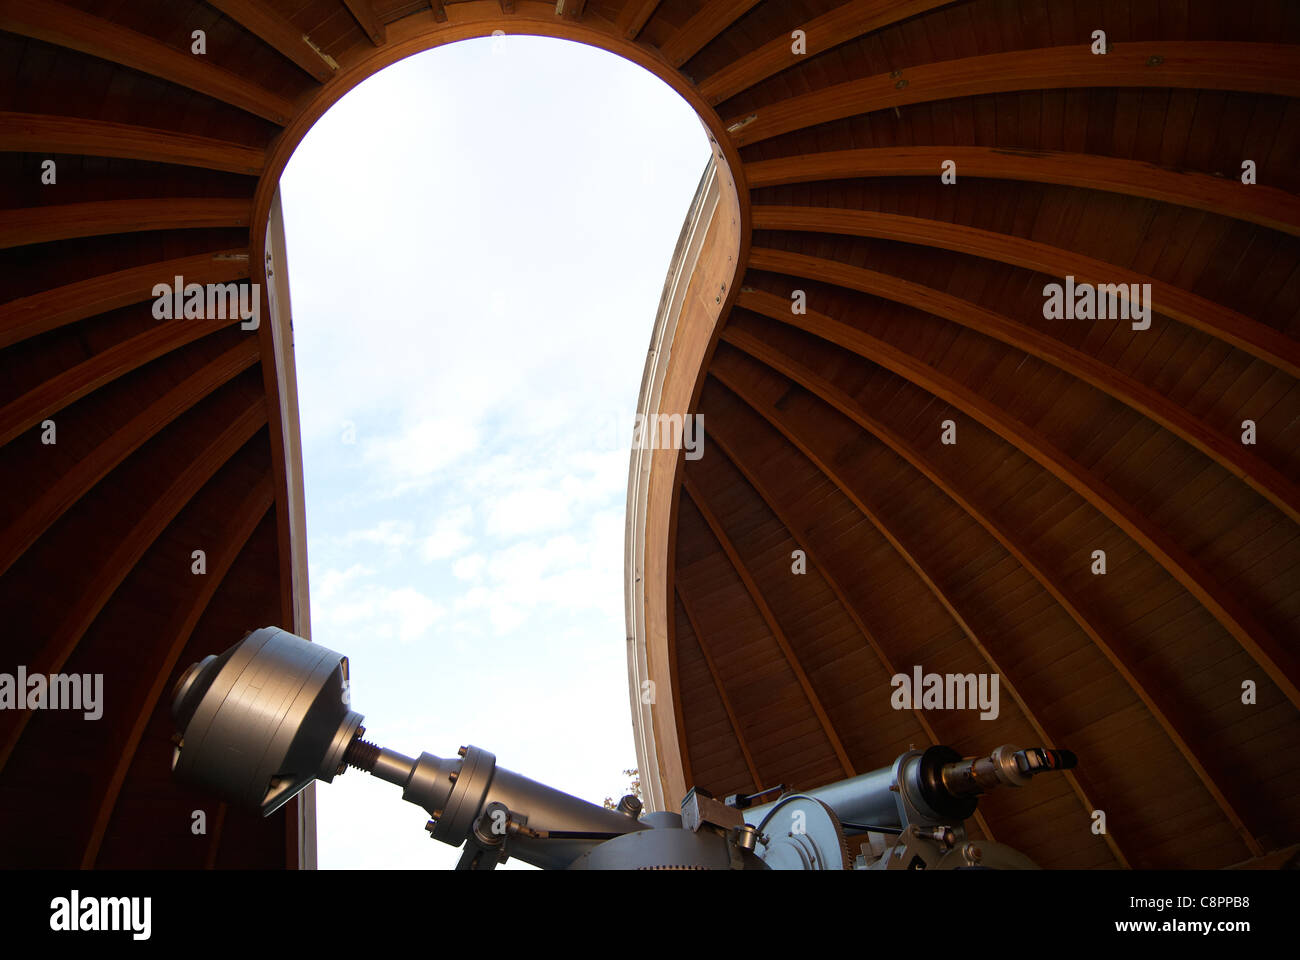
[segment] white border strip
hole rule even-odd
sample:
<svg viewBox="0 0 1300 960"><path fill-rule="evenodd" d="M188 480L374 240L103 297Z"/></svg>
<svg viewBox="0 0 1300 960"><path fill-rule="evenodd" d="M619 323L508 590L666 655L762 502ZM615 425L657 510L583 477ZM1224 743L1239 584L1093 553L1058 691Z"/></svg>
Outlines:
<svg viewBox="0 0 1300 960"><path fill-rule="evenodd" d="M651 704L642 702L642 683L649 678L645 630L644 561L646 511L653 450L634 447L631 451L625 534L625 610L630 704L639 774L645 806L648 811L666 810L658 763ZM709 227L722 197L715 154L711 155L684 223L668 273L652 335L638 401L638 412L644 424L651 413L657 412L681 310ZM656 700L663 702L663 692L656 691ZM678 692L665 691L674 697Z"/></svg>
<svg viewBox="0 0 1300 960"><path fill-rule="evenodd" d="M278 186L269 211L265 246L266 258L265 266L272 338L278 385L289 514L293 615L292 631L307 640L311 639L304 484L287 254L279 190ZM298 869L317 869L317 855L315 785L313 781L297 797Z"/></svg>

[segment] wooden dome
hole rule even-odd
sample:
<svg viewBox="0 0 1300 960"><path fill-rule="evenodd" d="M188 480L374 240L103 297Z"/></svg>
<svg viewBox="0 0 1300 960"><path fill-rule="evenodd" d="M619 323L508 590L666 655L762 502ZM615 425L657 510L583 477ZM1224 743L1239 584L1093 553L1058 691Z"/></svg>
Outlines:
<svg viewBox="0 0 1300 960"><path fill-rule="evenodd" d="M309 631L292 348L276 199L279 172L310 125L353 85L404 55L497 30L568 38L604 47L654 71L693 105L714 137L716 164L683 235L642 390L646 412L703 415L703 457L656 449L634 459L629 534L629 658L637 749L652 802L671 809L692 783L719 793L785 784L806 788L886 764L907 747L946 742L971 755L1005 742L1068 747L1081 757L1075 774L986 798L977 828L1053 867L1211 867L1279 861L1300 838L1300 656L1300 7L1289 1L993 0L3 0L0 4L0 246L0 611L6 628L1 672L105 674L103 719L62 711L0 710L0 864L8 866L309 866L314 842L305 803L265 822L179 787L169 778L171 685L183 667L265 624ZM263 323L254 333L231 319L156 319L152 287L180 274L188 281L258 283ZM1000 714L893 708L891 676L914 670L999 675ZM1149 285L1150 320L1047 317L1044 287L1075 283ZM189 830L193 809L209 810L207 835ZM193 550L205 550L206 574L191 574Z"/></svg>

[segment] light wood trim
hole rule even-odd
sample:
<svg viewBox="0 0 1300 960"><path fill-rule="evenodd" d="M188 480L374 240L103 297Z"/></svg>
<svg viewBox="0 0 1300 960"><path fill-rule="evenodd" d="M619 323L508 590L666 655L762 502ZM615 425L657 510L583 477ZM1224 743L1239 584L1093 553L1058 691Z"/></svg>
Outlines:
<svg viewBox="0 0 1300 960"><path fill-rule="evenodd" d="M266 230L266 253L259 266L263 295L263 314L267 319L259 331L264 389L268 397L276 398L278 405L269 409L268 417L272 438L272 458L277 516L287 516L287 524L277 524L277 557L281 576L290 589L282 592L281 622L295 634L309 640L311 635L303 463L292 312L286 244L281 203L277 192ZM303 807L315 802L303 799Z"/></svg>
<svg viewBox="0 0 1300 960"><path fill-rule="evenodd" d="M681 467L662 451L635 444L630 451L624 546L624 589L630 701L635 744L644 798L653 812L672 807L687 789L680 763L673 767L673 750L680 751L681 727L673 710L673 731L660 730L670 714L655 703L642 702L643 683L663 673L662 662L669 661L668 682L674 685L676 618L657 602L661 590L665 600L672 594L674 570L669 559L675 554L675 473ZM702 313L699 281L693 282L701 257L719 237L714 223L725 196L716 157L705 168L675 247L656 314L636 408L642 419L661 411L666 390L674 405L686 402L684 379L696 375L704 335L698 324ZM715 318L706 320L711 329Z"/></svg>

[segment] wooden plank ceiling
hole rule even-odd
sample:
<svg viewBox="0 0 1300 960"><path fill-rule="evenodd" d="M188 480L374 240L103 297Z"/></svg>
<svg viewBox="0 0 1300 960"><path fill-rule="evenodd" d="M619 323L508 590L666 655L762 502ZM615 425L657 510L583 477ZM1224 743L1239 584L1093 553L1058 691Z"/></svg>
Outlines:
<svg viewBox="0 0 1300 960"><path fill-rule="evenodd" d="M596 42L652 68L690 99L719 141L741 194L745 259L698 390L706 455L681 464L667 599L680 744L687 781L721 792L787 783L806 788L884 764L908 746L942 742L972 754L1004 742L1066 746L1082 758L1076 774L987 798L978 827L1050 867L1224 867L1300 842L1300 86L1300 7L1289 0L563 0L3 0L0 16L0 606L5 628L0 671L104 673L104 718L54 711L0 711L0 863L9 866L272 866L296 857L293 821L211 809L208 835L192 835L189 812L210 804L169 780L169 686L182 667L260 625L289 622L288 526L276 376L268 325L250 334L235 321L154 319L153 283L261 280L266 210L284 161L314 118L366 74L416 50L498 29ZM1000 675L1001 714L892 709L890 677L913 670ZM1151 284L1150 328L1122 319L1044 319L1044 286L1071 274L1078 282ZM191 551L207 550L207 576L190 576ZM807 573L791 573L793 551L806 551ZM57 445L41 443L46 420L56 421ZM193 30L205 31L206 54L192 54Z"/></svg>

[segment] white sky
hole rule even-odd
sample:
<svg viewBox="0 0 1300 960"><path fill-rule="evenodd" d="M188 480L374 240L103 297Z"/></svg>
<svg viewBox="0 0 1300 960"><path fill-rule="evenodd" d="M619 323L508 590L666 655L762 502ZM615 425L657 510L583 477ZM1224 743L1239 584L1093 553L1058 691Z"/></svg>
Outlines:
<svg viewBox="0 0 1300 960"><path fill-rule="evenodd" d="M627 689L622 577L624 512L632 422L657 304L679 231L710 152L704 129L690 106L650 73L605 51L549 38L503 37L455 43L405 59L364 82L329 111L303 140L282 178L303 440L313 639L350 657L353 707L366 715L367 739L405 753L450 756L465 742L493 751L498 764L594 802L625 792L623 769L636 766ZM459 852L427 838L424 812L400 798L400 789L352 770L317 789L319 863L322 868L452 867Z"/></svg>

